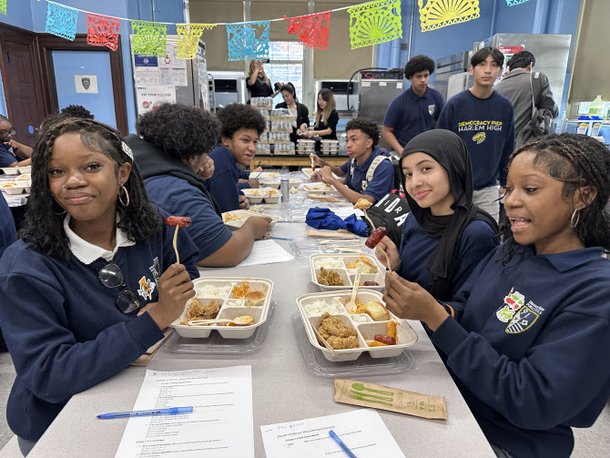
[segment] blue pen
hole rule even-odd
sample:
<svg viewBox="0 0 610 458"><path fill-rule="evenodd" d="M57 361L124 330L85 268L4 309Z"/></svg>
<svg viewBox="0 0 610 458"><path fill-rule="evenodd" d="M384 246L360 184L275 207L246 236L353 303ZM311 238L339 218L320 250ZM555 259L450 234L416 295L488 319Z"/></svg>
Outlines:
<svg viewBox="0 0 610 458"><path fill-rule="evenodd" d="M174 415L185 413L189 413L193 411L193 407L189 406L190 407L175 407L159 409L132 411L115 412L105 413L97 415L97 419L113 419L133 417L144 416Z"/></svg>
<svg viewBox="0 0 610 458"><path fill-rule="evenodd" d="M333 430L329 430L328 434L341 448L349 458L357 458L356 456L349 448L338 436Z"/></svg>
<svg viewBox="0 0 610 458"><path fill-rule="evenodd" d="M294 239L287 237L271 236L268 238L278 240L292 241Z"/></svg>

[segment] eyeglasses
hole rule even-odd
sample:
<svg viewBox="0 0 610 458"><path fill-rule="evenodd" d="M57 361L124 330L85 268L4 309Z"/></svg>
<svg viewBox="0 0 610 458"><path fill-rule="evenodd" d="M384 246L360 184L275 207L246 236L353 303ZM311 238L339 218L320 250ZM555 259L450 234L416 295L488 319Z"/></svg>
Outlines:
<svg viewBox="0 0 610 458"><path fill-rule="evenodd" d="M115 262L110 262L98 272L98 278L103 285L108 288L114 288L125 287L117 297L116 300L116 306L123 314L129 314L141 307L140 300L134 291L126 287L123 274L119 266Z"/></svg>
<svg viewBox="0 0 610 458"><path fill-rule="evenodd" d="M13 128L9 130L0 130L0 136L8 136L8 135L12 136L16 135L16 130Z"/></svg>

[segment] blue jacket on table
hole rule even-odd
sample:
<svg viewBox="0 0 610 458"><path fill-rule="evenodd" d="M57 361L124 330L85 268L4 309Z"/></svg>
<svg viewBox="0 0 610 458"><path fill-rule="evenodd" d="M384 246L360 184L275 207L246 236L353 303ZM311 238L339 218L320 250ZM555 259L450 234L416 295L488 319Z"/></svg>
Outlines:
<svg viewBox="0 0 610 458"><path fill-rule="evenodd" d="M409 215L404 224L399 251L401 262L399 275L410 281L415 282L428 290L431 274L427 266L428 260L439 244L440 238L432 237L425 232L413 215ZM479 262L498 246L498 236L492 227L483 220L473 220L464 230L459 241L459 246L456 251L457 267L452 282L451 295L452 299L468 278Z"/></svg>
<svg viewBox="0 0 610 458"><path fill-rule="evenodd" d="M474 189L479 190L487 187L506 184L508 158L513 151L514 145L514 129L513 108L511 102L495 90L490 97L483 99L477 98L469 90L465 90L448 100L440 115L437 127L453 131L462 138L468 150L472 164Z"/></svg>
<svg viewBox="0 0 610 458"><path fill-rule="evenodd" d="M423 96L418 96L410 87L392 100L386 111L383 122L383 125L393 129L393 133L399 143L403 148L413 137L434 127L434 122L438 119L444 104L443 96L436 90L428 86Z"/></svg>
<svg viewBox="0 0 610 458"><path fill-rule="evenodd" d="M206 183L208 189L216 200L222 212L234 210L239 208L239 198L240 192L238 184L239 178L241 171L231 151L219 144L209 155L214 160L215 166L215 170L213 175Z"/></svg>
<svg viewBox="0 0 610 458"><path fill-rule="evenodd" d="M388 152L383 148L377 146L366 161L362 165L358 165L353 159L347 162L345 181L345 184L351 189L362 194L371 196L377 201L392 190L394 186L394 170L393 166L389 160L384 160L380 162L375 170L371 181L367 181L367 172L373 161L377 156L386 154ZM354 163L354 172L352 177L351 173L351 164ZM343 170L343 164L340 168Z"/></svg>
<svg viewBox="0 0 610 458"><path fill-rule="evenodd" d="M68 262L44 255L20 239L8 248L0 261L0 322L17 374L7 404L7 420L13 432L23 439L37 441L73 395L85 391L119 372L135 360L164 335L147 312L138 317L135 312L126 316L118 309L115 302L123 287L107 288L98 280L98 272L109 262L100 257L89 264L82 263L72 252ZM158 277L176 260L172 244L173 229L164 224L162 233L146 242L118 248L113 258L124 274L126 286L135 291L143 304L158 301ZM181 259L193 279L199 276L195 263L198 258L197 250L185 231L180 231L178 239Z"/></svg>
<svg viewBox="0 0 610 458"><path fill-rule="evenodd" d="M456 319L447 319L431 336L433 343L447 355L446 364L456 378L459 387L488 440L516 457L569 457L574 443L571 427L590 427L605 406L610 394L610 364L607 357L610 344L610 262L602 257L601 247L586 248L559 254L536 255L530 247L520 247L510 256L503 244L480 263L451 303L456 312Z"/></svg>

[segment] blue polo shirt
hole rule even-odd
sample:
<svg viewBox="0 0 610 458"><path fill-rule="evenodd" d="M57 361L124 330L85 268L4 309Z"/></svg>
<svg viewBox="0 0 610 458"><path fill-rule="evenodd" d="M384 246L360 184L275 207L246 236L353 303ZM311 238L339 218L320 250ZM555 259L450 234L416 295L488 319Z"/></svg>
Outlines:
<svg viewBox="0 0 610 458"><path fill-rule="evenodd" d="M506 244L499 247L482 260L456 296L454 306L456 319L447 318L431 337L433 343L447 355L446 363L476 419L489 441L517 457L569 457L575 441L570 427L590 427L607 403L610 393L610 366L608 359L610 340L610 262L601 257L602 247L591 247L562 253L536 255L530 247L519 247L515 250L508 250Z"/></svg>
<svg viewBox="0 0 610 458"><path fill-rule="evenodd" d="M377 201L393 189L394 170L390 160L384 160L380 162L375 170L371 182L366 179L367 172L374 158L386 152L386 150L377 146L366 161L362 165L358 165L353 158L350 162L354 164L354 172L352 177L351 172L351 167L348 165L345 178L345 184L353 190L362 194L371 196Z"/></svg>
<svg viewBox="0 0 610 458"><path fill-rule="evenodd" d="M440 241L440 237L432 237L425 232L415 217L411 213L407 218L404 225L399 252L400 256L400 276L410 281L415 282L428 289L430 285L431 273L427 266L430 257L436 249ZM463 231L455 253L457 264L455 272L451 281L451 298L438 298L448 300L454 297L457 292L464 283L480 261L498 246L498 236L492 227L483 220L473 220Z"/></svg>
<svg viewBox="0 0 610 458"><path fill-rule="evenodd" d="M15 154L12 147L7 146L6 144L0 143L0 167L8 167L19 161Z"/></svg>
<svg viewBox="0 0 610 458"><path fill-rule="evenodd" d="M239 197L240 193L238 185L238 181L240 176L240 169L231 151L219 144L210 154L215 163L215 170L213 175L206 183L209 191L213 195L220 207L222 212L234 210L239 208Z"/></svg>
<svg viewBox="0 0 610 458"><path fill-rule="evenodd" d="M221 218L215 211L213 206L205 196L202 191L181 178L169 175L160 175L145 179L145 185L148 196L158 206L172 215L185 215L190 217L193 223L185 229L199 250L199 260L203 260L224 246L231 238L231 232L224 224Z"/></svg>
<svg viewBox="0 0 610 458"><path fill-rule="evenodd" d="M396 139L403 148L415 136L434 127L434 121L438 120L441 111L444 105L444 100L441 94L435 89L428 87L423 96L419 96L410 88L405 91L392 100L386 111L383 123L384 126L392 128Z"/></svg>

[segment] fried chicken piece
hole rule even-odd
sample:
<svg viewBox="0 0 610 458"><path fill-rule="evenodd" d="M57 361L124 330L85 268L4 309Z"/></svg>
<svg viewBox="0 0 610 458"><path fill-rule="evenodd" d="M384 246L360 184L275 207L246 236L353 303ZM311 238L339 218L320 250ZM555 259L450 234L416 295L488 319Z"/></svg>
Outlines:
<svg viewBox="0 0 610 458"><path fill-rule="evenodd" d="M343 349L358 348L359 344L355 329L352 327L346 326L339 318L331 316L327 313L323 313L320 323L317 329L320 334L328 343L333 349Z"/></svg>
<svg viewBox="0 0 610 458"><path fill-rule="evenodd" d="M191 303L187 311L186 317L187 321L195 320L200 319L215 319L222 305L222 301L218 300L213 300L204 305L198 298L194 298Z"/></svg>
<svg viewBox="0 0 610 458"><path fill-rule="evenodd" d="M321 266L318 276L318 282L323 285L332 286L344 286L344 282L340 275L336 272L328 270Z"/></svg>
<svg viewBox="0 0 610 458"><path fill-rule="evenodd" d="M372 205L372 204L369 200L364 198L359 198L354 205L354 208L357 209L365 210L369 209Z"/></svg>

